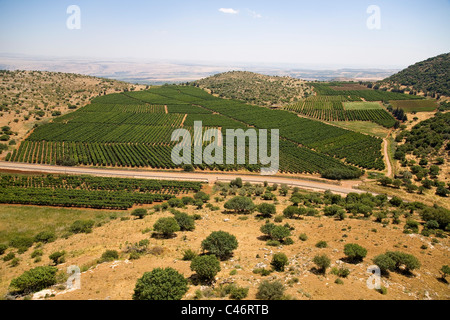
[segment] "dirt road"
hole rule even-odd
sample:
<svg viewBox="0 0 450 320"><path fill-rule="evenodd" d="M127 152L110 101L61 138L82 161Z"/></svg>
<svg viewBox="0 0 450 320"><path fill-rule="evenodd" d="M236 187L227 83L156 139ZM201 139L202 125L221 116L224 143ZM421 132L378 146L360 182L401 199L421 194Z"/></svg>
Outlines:
<svg viewBox="0 0 450 320"><path fill-rule="evenodd" d="M66 167L34 164L30 164L7 162L0 162L0 170L26 172L50 173L55 174L65 174L88 175L111 177L121 177L145 179L179 180L186 181L197 181L206 182L212 184L217 181L222 181L227 182L240 177L244 182L259 183L263 184L266 180L270 184L277 183L314 191L324 191L329 190L335 193L346 194L353 192L358 193L365 193L365 191L354 189L359 183L358 181L352 182L346 182L345 186L325 183L294 178L274 176L246 175L210 173L197 173L158 171L131 170L123 169L99 168L75 167Z"/></svg>

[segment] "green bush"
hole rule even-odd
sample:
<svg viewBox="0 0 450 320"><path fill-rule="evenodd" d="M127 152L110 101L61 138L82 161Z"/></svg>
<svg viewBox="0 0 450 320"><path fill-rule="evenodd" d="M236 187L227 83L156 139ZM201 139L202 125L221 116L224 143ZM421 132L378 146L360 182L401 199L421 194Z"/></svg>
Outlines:
<svg viewBox="0 0 450 320"><path fill-rule="evenodd" d="M169 238L174 233L178 231L180 231L180 227L177 222L175 218L169 217L165 218L161 218L157 220L153 227L153 229L157 232L161 233L164 237Z"/></svg>
<svg viewBox="0 0 450 320"><path fill-rule="evenodd" d="M169 199L167 203L168 203L170 207L175 208L180 208L184 207L184 204L182 200L177 198L172 198L170 199Z"/></svg>
<svg viewBox="0 0 450 320"><path fill-rule="evenodd" d="M15 253L11 252L10 252L4 256L3 259L4 262L7 262L15 258Z"/></svg>
<svg viewBox="0 0 450 320"><path fill-rule="evenodd" d="M397 251L393 252L386 252L386 255L392 259L395 263L395 267L398 271L403 265L405 271L409 272L416 269L420 268L421 264L417 258L410 254L405 253Z"/></svg>
<svg viewBox="0 0 450 320"><path fill-rule="evenodd" d="M258 290L256 294L256 298L260 300L281 300L283 297L283 293L284 295L285 288L282 283L278 281L270 282L266 280L259 285Z"/></svg>
<svg viewBox="0 0 450 320"><path fill-rule="evenodd" d="M313 258L313 261L317 266L320 272L324 274L326 273L326 269L330 266L331 262L331 260L325 255L318 255Z"/></svg>
<svg viewBox="0 0 450 320"><path fill-rule="evenodd" d="M109 262L114 261L119 259L119 253L115 250L107 250L102 254L101 258L98 261L98 263Z"/></svg>
<svg viewBox="0 0 450 320"><path fill-rule="evenodd" d="M188 214L176 211L174 214L174 217L180 228L180 231L193 231L195 228L195 221L193 217L188 215Z"/></svg>
<svg viewBox="0 0 450 320"><path fill-rule="evenodd" d="M172 268L161 269L163 268L157 268L150 272L145 273L142 278L138 279L134 291L133 300L181 300L188 290L188 282L182 275Z"/></svg>
<svg viewBox="0 0 450 320"><path fill-rule="evenodd" d="M95 223L93 220L77 220L69 227L69 231L76 234L83 233L91 233L92 231L92 229Z"/></svg>
<svg viewBox="0 0 450 320"><path fill-rule="evenodd" d="M35 242L50 243L55 241L56 239L57 238L55 233L50 231L44 231L37 234L34 239Z"/></svg>
<svg viewBox="0 0 450 320"><path fill-rule="evenodd" d="M200 200L204 203L208 202L210 200L210 196L208 195L204 192L201 191L199 192L194 195L194 199L196 200Z"/></svg>
<svg viewBox="0 0 450 320"><path fill-rule="evenodd" d="M299 240L303 241L307 241L308 240L308 236L304 233L302 233L301 235L300 233Z"/></svg>
<svg viewBox="0 0 450 320"><path fill-rule="evenodd" d="M273 215L276 214L276 208L274 204L264 203L262 203L256 207L256 210L260 213L262 217L269 218Z"/></svg>
<svg viewBox="0 0 450 320"><path fill-rule="evenodd" d="M345 278L350 274L350 270L346 268L343 267L339 268L334 267L330 272L332 274L337 276L341 278Z"/></svg>
<svg viewBox="0 0 450 320"><path fill-rule="evenodd" d="M211 233L206 239L202 241L201 245L202 249L207 251L215 255L220 259L223 260L230 256L234 250L238 247L238 242L235 236L223 231L217 231Z"/></svg>
<svg viewBox="0 0 450 320"><path fill-rule="evenodd" d="M244 299L248 296L249 288L248 288L233 286L230 290L230 298L234 300L240 300Z"/></svg>
<svg viewBox="0 0 450 320"><path fill-rule="evenodd" d="M365 258L367 254L367 250L361 246L357 244L355 244L349 243L351 244L346 244L344 247L344 253L348 258L350 261L355 262L361 262Z"/></svg>
<svg viewBox="0 0 450 320"><path fill-rule="evenodd" d="M141 208L137 209L136 209L130 214L133 216L137 217L139 219L143 219L148 213L149 212L145 209Z"/></svg>
<svg viewBox="0 0 450 320"><path fill-rule="evenodd" d="M249 213L255 209L255 206L251 198L241 196L237 196L227 201L224 205L224 209L235 211L235 213Z"/></svg>
<svg viewBox="0 0 450 320"><path fill-rule="evenodd" d="M282 241L291 235L291 233L290 229L284 226L275 226L272 230L270 234L270 236L273 240Z"/></svg>
<svg viewBox="0 0 450 320"><path fill-rule="evenodd" d="M23 236L16 236L10 240L9 245L11 247L19 249L19 251L24 252L33 245L35 239Z"/></svg>
<svg viewBox="0 0 450 320"><path fill-rule="evenodd" d="M53 285L57 283L56 275L58 268L51 266L44 266L42 267L38 267L25 272L20 276L12 280L10 284L10 290L21 293L32 293L40 291Z"/></svg>
<svg viewBox="0 0 450 320"><path fill-rule="evenodd" d="M64 251L59 251L55 252L50 255L49 254L49 259L52 260L54 265L57 265L65 262L65 256L66 252Z"/></svg>
<svg viewBox="0 0 450 320"><path fill-rule="evenodd" d="M191 262L190 269L195 272L196 272L200 279L209 281L213 280L217 273L221 271L220 263L216 256L212 255L205 255L203 256L198 256L194 258Z"/></svg>
<svg viewBox="0 0 450 320"><path fill-rule="evenodd" d="M0 244L0 255L3 255L8 248L9 247L5 244Z"/></svg>
<svg viewBox="0 0 450 320"><path fill-rule="evenodd" d="M385 274L388 271L393 271L395 268L395 261L385 254L383 254L376 256L373 260L374 264L378 266L379 267L381 272Z"/></svg>
<svg viewBox="0 0 450 320"><path fill-rule="evenodd" d="M328 246L327 242L325 241L321 241L317 242L315 246L318 248L327 248Z"/></svg>
<svg viewBox="0 0 450 320"><path fill-rule="evenodd" d="M288 264L288 260L287 256L283 253L275 253L273 257L271 263L271 264L275 271L282 272L285 270L285 266Z"/></svg>

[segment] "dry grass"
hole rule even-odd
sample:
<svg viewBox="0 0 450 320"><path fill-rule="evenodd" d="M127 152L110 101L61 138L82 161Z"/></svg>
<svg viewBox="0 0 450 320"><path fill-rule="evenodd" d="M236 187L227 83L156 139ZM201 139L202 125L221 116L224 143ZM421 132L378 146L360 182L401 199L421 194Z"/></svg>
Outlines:
<svg viewBox="0 0 450 320"><path fill-rule="evenodd" d="M293 245L276 248L267 246L259 229L266 221L255 219L254 215L244 220L238 215L223 214L223 202L217 204L222 210L212 211L208 209L196 210L191 207L184 211L190 214L201 214L202 220L196 221L196 229L192 232L178 232L176 237L171 239L157 239L142 231L152 227L158 218L172 215L168 212L155 213L141 220L132 219L123 221L117 219L97 228L90 234L80 234L45 245L43 260L39 263L33 263L30 257L31 250L22 255L20 265L11 269L6 262L0 261L1 273L0 293L5 294L10 279L33 267L49 264L48 255L52 252L65 249L68 253L67 262L59 267L62 271L70 265L79 265L85 272L81 275L82 289L57 296L52 299L131 299L136 280L146 272L158 267L173 267L186 276L191 277L190 262L181 260L184 250L191 249L200 253L201 243L212 231L222 230L237 236L239 246L232 258L220 264L222 269L218 276L215 288L222 284L233 282L250 289L248 299L254 299L259 283L263 280L277 279L286 285L288 295L296 299L423 299L428 295L434 299L450 299L448 285L438 281L439 271L443 264L448 264L449 239L440 239L440 243L432 244L431 239L416 235L407 235L402 232L405 219L398 226L390 224L386 228L372 220L350 219L339 221L325 217L306 217L302 220L284 220L282 224L287 222L296 229L292 233ZM388 250L399 250L415 255L422 263L422 268L414 272L413 278L391 272L389 279L388 295L382 295L366 287L366 281L369 275L366 271L375 256ZM144 239L150 240L148 248L158 253L145 255L137 260L127 261L128 256L123 253L120 261L96 265L96 261L106 249L121 251L128 245ZM312 272L314 265L312 260L315 255L326 253L331 259L333 267L344 266L351 271L349 278L343 279L344 285L334 284L336 277L328 272L325 276L317 275ZM285 253L290 261L285 273L276 272L266 277L252 273L258 264L263 264L269 269L272 256L279 251ZM346 243L357 243L368 249L368 255L362 263L355 265L344 262L343 248ZM288 197L278 197L277 214L289 205ZM198 286L192 285L184 299L193 299ZM314 246L319 241L326 241L329 248L319 249ZM298 239L303 232L309 237L304 243ZM429 249L420 249L425 244ZM229 275L235 269L237 274ZM263 201L255 200L257 204Z"/></svg>

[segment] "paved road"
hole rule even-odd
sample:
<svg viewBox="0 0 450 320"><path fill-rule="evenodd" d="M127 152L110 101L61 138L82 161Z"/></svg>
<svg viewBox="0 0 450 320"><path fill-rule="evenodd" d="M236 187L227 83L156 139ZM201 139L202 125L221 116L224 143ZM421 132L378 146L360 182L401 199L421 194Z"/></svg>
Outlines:
<svg viewBox="0 0 450 320"><path fill-rule="evenodd" d="M30 164L7 162L0 161L0 170L10 170L24 172L36 172L43 173L66 174L89 175L111 177L121 177L147 179L178 180L187 181L198 181L212 183L219 181L223 181L228 182L238 177L242 178L243 182L262 183L266 181L269 183L285 184L304 189L316 191L324 191L329 190L336 193L347 194L352 192L361 193L366 192L352 188L359 183L356 182L352 185L346 186L331 184L294 178L274 176L246 175L205 173L197 173L158 171L149 171L121 169L101 168L73 167L66 167L34 164Z"/></svg>

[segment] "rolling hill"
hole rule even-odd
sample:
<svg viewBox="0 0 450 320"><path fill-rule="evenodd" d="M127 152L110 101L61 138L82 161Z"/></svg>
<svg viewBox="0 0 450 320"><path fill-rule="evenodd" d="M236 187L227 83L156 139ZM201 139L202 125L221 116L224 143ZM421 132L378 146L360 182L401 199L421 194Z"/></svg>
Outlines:
<svg viewBox="0 0 450 320"><path fill-rule="evenodd" d="M384 80L378 83L382 86L386 86L391 88L398 87L405 87L406 91L410 91L409 89L434 97L437 95L450 97L450 53L446 53L415 64Z"/></svg>
<svg viewBox="0 0 450 320"><path fill-rule="evenodd" d="M219 74L193 82L192 84L203 89L207 89L210 93L223 98L236 99L244 101L248 103L263 106L270 106L281 105L297 101L305 96L309 96L312 92L311 87L307 85L305 81L289 77L269 76L251 72L236 71L232 71Z"/></svg>

